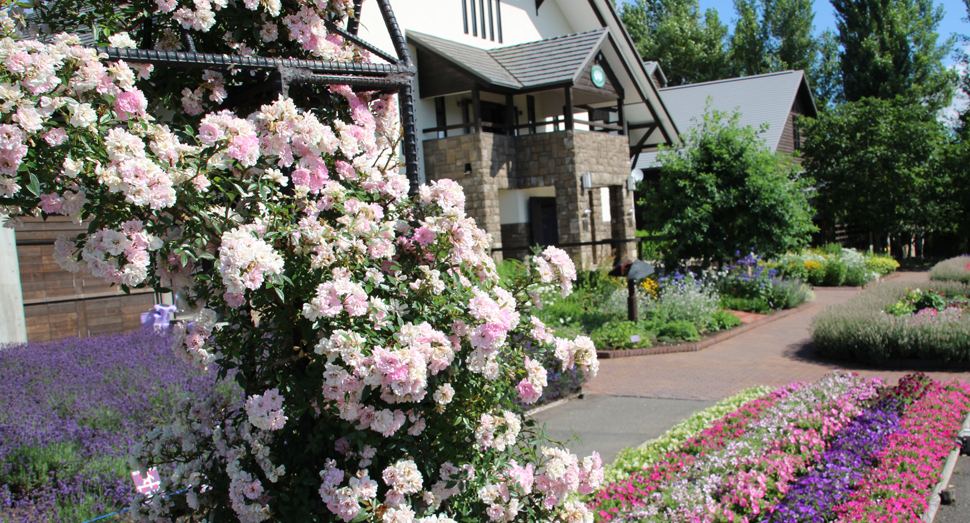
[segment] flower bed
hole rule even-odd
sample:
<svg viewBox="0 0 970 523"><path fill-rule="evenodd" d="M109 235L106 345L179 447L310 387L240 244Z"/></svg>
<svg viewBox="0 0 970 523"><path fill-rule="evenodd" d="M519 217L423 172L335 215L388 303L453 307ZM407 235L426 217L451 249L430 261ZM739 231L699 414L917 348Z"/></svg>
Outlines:
<svg viewBox="0 0 970 523"><path fill-rule="evenodd" d="M970 295L970 286L957 282L936 282L919 293L923 296L946 296L943 301L915 297L914 289L901 282L884 282L867 289L844 303L827 307L813 319L810 330L814 346L824 356L848 360L876 363L900 359L936 360L949 362L970 361L970 315L963 308L949 306L955 301L965 301ZM929 304L939 301L932 312L922 306L917 310L915 304L924 301ZM915 299L909 300L907 294L913 295Z"/></svg>
<svg viewBox="0 0 970 523"><path fill-rule="evenodd" d="M725 416L741 416L744 409L750 410L754 408L754 401L771 392L770 387L758 386L743 391L695 414L674 426L661 436L639 447L622 449L615 461L605 469L605 481L612 483L627 479L633 474L654 463L670 452L680 447L703 431L710 429L715 422L721 423Z"/></svg>
<svg viewBox="0 0 970 523"><path fill-rule="evenodd" d="M803 280L814 286L861 286L895 271L900 265L890 256L864 253L848 248L843 248L835 243L821 248L785 254L769 264L785 277Z"/></svg>
<svg viewBox="0 0 970 523"><path fill-rule="evenodd" d="M963 384L942 385L922 376L906 377L891 389L878 380L864 380L847 374L833 374L813 384L795 383L754 400L716 422L675 449L623 480L612 474L611 481L595 495L590 505L598 521L703 521L707 522L748 521L786 522L807 521L889 521L918 519L924 510L933 484L938 481L943 459L954 446L952 438L970 407L970 386Z"/></svg>
<svg viewBox="0 0 970 523"><path fill-rule="evenodd" d="M966 283L970 283L970 255L963 255L937 263L930 271L930 280L955 281Z"/></svg>
<svg viewBox="0 0 970 523"><path fill-rule="evenodd" d="M0 516L0 521L84 521L128 506L135 494L128 464L129 453L156 421L167 419L183 393L206 394L216 390L215 372L201 373L172 357L172 339L144 330L135 333L82 339L68 338L54 342L29 344L0 349L0 467L0 513L13 514L13 520ZM227 391L236 390L229 382L220 387Z"/></svg>

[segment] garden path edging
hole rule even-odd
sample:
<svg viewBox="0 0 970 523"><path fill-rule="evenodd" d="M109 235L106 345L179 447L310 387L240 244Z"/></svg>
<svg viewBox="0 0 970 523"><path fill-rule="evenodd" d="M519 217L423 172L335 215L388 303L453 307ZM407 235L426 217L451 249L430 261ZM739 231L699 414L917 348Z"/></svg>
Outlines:
<svg viewBox="0 0 970 523"><path fill-rule="evenodd" d="M940 495L943 490L947 488L952 474L960 454L961 448L957 447L950 452L946 462L941 476L941 480L936 486L931 494L926 512L925 511L920 520L925 523L932 523L935 518L941 504L941 499ZM970 415L969 413L962 425L959 435L961 437L966 437L970 436Z"/></svg>
<svg viewBox="0 0 970 523"><path fill-rule="evenodd" d="M769 323L807 309L813 306L815 302L809 302L794 308L772 313L763 318L751 323L742 325L728 331L722 332L698 342L670 346L623 350L597 350L597 358L602 359L609 359L650 355L698 351L709 346L731 338L764 324Z"/></svg>

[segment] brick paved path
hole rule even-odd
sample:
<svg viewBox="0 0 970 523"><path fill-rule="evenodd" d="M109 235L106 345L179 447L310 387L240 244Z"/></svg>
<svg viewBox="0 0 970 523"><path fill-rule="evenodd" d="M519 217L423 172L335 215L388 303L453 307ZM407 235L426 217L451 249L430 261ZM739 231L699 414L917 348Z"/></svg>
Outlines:
<svg viewBox="0 0 970 523"><path fill-rule="evenodd" d="M747 332L696 352L657 355L601 360L599 375L587 385L587 392L597 395L718 401L746 388L760 384L776 387L798 380L813 381L838 368L850 369L866 376L880 376L894 380L905 374L908 370L882 370L819 360L811 346L808 329L811 318L827 305L844 301L861 291L851 289L817 289L814 305L798 313L758 327ZM926 372L936 379L958 379L970 381L970 371L953 372ZM912 281L915 286L928 281L928 273L899 273L896 281Z"/></svg>

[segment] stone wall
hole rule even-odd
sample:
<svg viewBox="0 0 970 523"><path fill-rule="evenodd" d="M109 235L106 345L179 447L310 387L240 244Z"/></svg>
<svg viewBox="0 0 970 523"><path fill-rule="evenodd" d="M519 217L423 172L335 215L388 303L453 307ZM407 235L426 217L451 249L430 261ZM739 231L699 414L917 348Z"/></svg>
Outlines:
<svg viewBox="0 0 970 523"><path fill-rule="evenodd" d="M633 206L633 194L625 188L629 173L629 137L586 131L562 131L514 137L484 133L424 141L426 174L429 180L451 178L462 185L466 193L466 210L493 238L493 247L503 247L505 231L500 221L497 191L501 189L520 189L555 186L560 244L579 243L634 236L635 224L623 211ZM579 267L588 268L611 258L611 246L605 245L594 249L590 246L565 248ZM604 223L601 219L599 188L609 190L612 223ZM581 176L591 172L594 191L581 189ZM616 254L618 258L630 258L633 251L624 244Z"/></svg>
<svg viewBox="0 0 970 523"><path fill-rule="evenodd" d="M527 223L517 223L513 224L501 224L502 253L504 258L524 259L524 257L531 254L532 238L532 231L531 224Z"/></svg>
<svg viewBox="0 0 970 523"><path fill-rule="evenodd" d="M512 137L487 133L480 133L424 141L426 177L429 181L449 178L459 183L464 189L466 200L466 213L477 221L479 226L492 236L492 248L502 248L498 189L509 189L510 172L514 169L514 143ZM501 251L493 254L496 261L501 261Z"/></svg>

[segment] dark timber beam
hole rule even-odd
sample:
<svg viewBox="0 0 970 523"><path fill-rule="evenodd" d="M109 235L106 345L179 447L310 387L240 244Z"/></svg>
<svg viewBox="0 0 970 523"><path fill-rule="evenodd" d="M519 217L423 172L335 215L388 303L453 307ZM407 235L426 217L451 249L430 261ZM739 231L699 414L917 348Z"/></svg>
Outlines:
<svg viewBox="0 0 970 523"><path fill-rule="evenodd" d="M476 84L473 88L471 93L472 95L472 110L475 133L479 134L482 133L482 124L481 101L479 86Z"/></svg>
<svg viewBox="0 0 970 523"><path fill-rule="evenodd" d="M566 131L571 131L574 129L573 114L574 105L573 107L572 86L568 86L564 88L565 102L564 112L565 128Z"/></svg>

